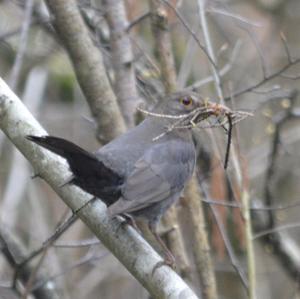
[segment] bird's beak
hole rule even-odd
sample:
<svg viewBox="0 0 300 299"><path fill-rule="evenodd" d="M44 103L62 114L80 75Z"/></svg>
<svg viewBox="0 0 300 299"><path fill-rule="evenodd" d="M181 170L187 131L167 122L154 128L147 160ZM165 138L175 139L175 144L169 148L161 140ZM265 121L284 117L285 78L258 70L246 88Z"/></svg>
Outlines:
<svg viewBox="0 0 300 299"><path fill-rule="evenodd" d="M222 115L226 115L230 110L229 108L220 104L210 101L207 99L201 99L201 101L199 101L197 106L193 112L193 116L190 122L196 126L199 123L205 120L206 120L212 116L218 117Z"/></svg>
<svg viewBox="0 0 300 299"><path fill-rule="evenodd" d="M200 108L203 108L203 113L207 113L209 116L212 115L218 116L218 115L222 114L226 114L226 112L230 112L231 111L227 106L217 103L207 100L209 99L204 99L202 103L202 105L200 105Z"/></svg>

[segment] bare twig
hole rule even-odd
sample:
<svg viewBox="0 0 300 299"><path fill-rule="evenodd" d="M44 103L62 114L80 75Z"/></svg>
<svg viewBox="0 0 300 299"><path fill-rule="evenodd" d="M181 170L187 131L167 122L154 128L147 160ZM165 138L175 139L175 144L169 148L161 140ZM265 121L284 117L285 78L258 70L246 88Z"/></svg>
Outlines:
<svg viewBox="0 0 300 299"><path fill-rule="evenodd" d="M37 290L42 287L44 287L48 283L57 279L62 276L67 274L73 270L86 264L94 262L103 258L107 255L106 253L102 254L101 254L98 256L90 256L89 252L87 255L83 257L79 260L73 264L67 267L60 272L45 278L44 279L37 282L32 288L32 290Z"/></svg>
<svg viewBox="0 0 300 299"><path fill-rule="evenodd" d="M254 234L253 236L253 240L263 237L267 235L272 234L279 231L284 230L298 228L300 227L300 223L299 222L297 223L290 223L283 225L277 226L273 228L264 230Z"/></svg>
<svg viewBox="0 0 300 299"><path fill-rule="evenodd" d="M244 271L239 264L238 260L234 252L234 250L231 244L227 234L224 226L222 222L220 221L217 209L211 205L210 204L210 208L215 219L218 225L218 228L222 237L223 241L224 241L227 252L231 261L232 266L234 267L240 278L243 285L246 289L248 292L248 282L245 274Z"/></svg>
<svg viewBox="0 0 300 299"><path fill-rule="evenodd" d="M151 16L150 12L146 12L144 13L132 21L130 23L127 27L126 29L128 32L135 26L147 18Z"/></svg>
<svg viewBox="0 0 300 299"><path fill-rule="evenodd" d="M259 28L263 26L260 23L256 22L255 22L235 13L229 12L229 11L213 7L215 8L207 8L206 11L210 13L217 14L224 16L229 17L244 24Z"/></svg>
<svg viewBox="0 0 300 299"><path fill-rule="evenodd" d="M288 63L292 63L293 60L289 49L289 46L288 46L286 38L283 32L280 32L280 37L282 41L285 51L288 61Z"/></svg>
<svg viewBox="0 0 300 299"><path fill-rule="evenodd" d="M75 222L78 218L76 214L72 214L69 218L56 228L55 232L42 244L42 246L35 250L30 253L22 262L18 264L17 270L15 274L14 281L15 282L18 277L19 273L21 273L23 268L33 259L37 256L43 252L50 246Z"/></svg>
<svg viewBox="0 0 300 299"><path fill-rule="evenodd" d="M24 20L22 26L21 34L20 38L19 47L16 57L10 76L9 83L12 89L14 90L17 86L24 57L27 46L27 42L29 29L30 28L32 12L33 8L34 0L29 0L27 1L26 2Z"/></svg>
<svg viewBox="0 0 300 299"><path fill-rule="evenodd" d="M222 89L222 85L220 77L218 71L217 63L214 52L210 37L206 16L205 5L206 1L202 0L198 0L197 2L201 26L203 31L204 38L207 51L213 62L211 65L215 86L219 100L223 105L224 101L224 97Z"/></svg>
<svg viewBox="0 0 300 299"><path fill-rule="evenodd" d="M27 299L32 289L33 284L38 275L37 275L40 268L46 256L47 252L47 250L45 250L40 257L38 262L33 268L27 281L25 285L25 288L22 294L21 299Z"/></svg>
<svg viewBox="0 0 300 299"><path fill-rule="evenodd" d="M300 75L293 75L281 74L280 77L292 80L299 80L300 79Z"/></svg>
<svg viewBox="0 0 300 299"><path fill-rule="evenodd" d="M293 66L299 63L300 62L300 58L296 58L298 59L295 59L281 67L280 69L273 73L268 75L264 78L258 82L252 85L235 92L233 92L232 96L235 97L237 97L246 93L251 92L265 84L273 79L282 75L283 75L283 73ZM230 100L230 97L226 97L225 100L226 101Z"/></svg>
<svg viewBox="0 0 300 299"><path fill-rule="evenodd" d="M23 244L14 236L14 233L6 229L2 226L0 229L0 244L1 250L3 254L13 269L17 269L20 262L27 254ZM59 298L59 293L57 287L55 283L49 285L45 285L41 288L33 292L36 298L45 299L55 299ZM34 268L29 265L26 265L23 270L20 274L20 279L25 285L34 269ZM38 272L38 279L44 279L44 274Z"/></svg>
<svg viewBox="0 0 300 299"><path fill-rule="evenodd" d="M244 227L246 247L247 259L248 278L249 284L249 299L257 299L256 276L256 264L255 255L252 237L252 222L250 210L250 197L248 189L248 180L245 171L243 171L238 154L236 154L236 147L232 147L232 163L234 170L235 180L237 184L239 190L233 192L236 199L240 198L242 205L241 211L244 222Z"/></svg>
<svg viewBox="0 0 300 299"><path fill-rule="evenodd" d="M64 241L57 242L56 241L54 245L53 243L53 247L62 248L72 248L85 247L89 247L95 245L101 244L101 242L96 238L91 238L83 240L63 242Z"/></svg>
<svg viewBox="0 0 300 299"><path fill-rule="evenodd" d="M180 67L177 74L177 83L178 89L181 89L185 87L190 75L193 64L194 66L194 62L195 54L197 49L197 45L194 40L192 36L190 36L187 42L187 46L186 46L184 55L180 64Z"/></svg>
<svg viewBox="0 0 300 299"><path fill-rule="evenodd" d="M234 63L240 50L242 43L240 40L238 40L235 45L233 49L228 63L222 67L219 71L219 76L221 76L221 77L225 75L231 70ZM196 90L203 86L204 85L209 83L213 81L215 77L211 76L209 77L208 77L196 82L189 86L187 88L191 90Z"/></svg>
<svg viewBox="0 0 300 299"><path fill-rule="evenodd" d="M285 205L267 206L251 207L249 208L253 211L267 211L271 210L275 211L282 210L290 209L296 207L300 205L300 202L296 202L294 203ZM242 205L238 203L229 202L217 200L207 199L202 199L203 202L208 204L219 205L224 206L230 208L236 208L241 209L242 207Z"/></svg>
<svg viewBox="0 0 300 299"><path fill-rule="evenodd" d="M258 54L260 60L260 64L262 69L263 79L267 78L268 76L266 64L263 52L261 47L259 43L255 34L251 28L244 27L240 27L245 31L246 31L248 35L253 43Z"/></svg>
<svg viewBox="0 0 300 299"><path fill-rule="evenodd" d="M201 50L204 52L208 59L210 63L216 67L216 66L213 60L210 56L206 48L201 43L195 32L190 28L189 24L188 24L180 13L178 9L168 1L166 0L159 0L162 2L174 11L176 15L182 24L188 32L189 32L196 42Z"/></svg>

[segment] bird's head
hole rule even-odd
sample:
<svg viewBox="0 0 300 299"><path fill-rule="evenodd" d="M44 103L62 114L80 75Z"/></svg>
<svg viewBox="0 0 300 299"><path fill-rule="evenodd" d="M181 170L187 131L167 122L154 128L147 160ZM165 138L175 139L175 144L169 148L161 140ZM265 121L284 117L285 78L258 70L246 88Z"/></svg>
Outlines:
<svg viewBox="0 0 300 299"><path fill-rule="evenodd" d="M169 95L168 98L165 99L160 108L161 112L166 114L173 115L180 115L187 114L194 110L198 108L207 107L210 103L198 94L194 92L188 91L180 91Z"/></svg>

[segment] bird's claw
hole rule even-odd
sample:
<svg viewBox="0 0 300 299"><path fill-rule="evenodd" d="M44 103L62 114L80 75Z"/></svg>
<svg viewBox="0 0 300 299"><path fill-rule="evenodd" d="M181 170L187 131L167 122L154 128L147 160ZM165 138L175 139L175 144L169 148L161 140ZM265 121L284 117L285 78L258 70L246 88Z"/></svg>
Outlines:
<svg viewBox="0 0 300 299"><path fill-rule="evenodd" d="M167 258L157 263L154 267L152 271L152 276L153 276L156 270L163 266L168 266L174 270L175 272L177 268L176 263L174 259Z"/></svg>
<svg viewBox="0 0 300 299"><path fill-rule="evenodd" d="M129 225L133 227L136 231L140 233L140 231L135 221L132 216L131 216L127 214L122 214L122 216L125 220L121 222L120 227L120 228L124 229L125 227Z"/></svg>

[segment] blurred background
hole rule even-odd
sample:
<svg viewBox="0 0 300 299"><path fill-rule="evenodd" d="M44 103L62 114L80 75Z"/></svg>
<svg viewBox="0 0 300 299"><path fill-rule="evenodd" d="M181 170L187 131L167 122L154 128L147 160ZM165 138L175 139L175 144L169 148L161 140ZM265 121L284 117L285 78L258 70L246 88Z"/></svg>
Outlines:
<svg viewBox="0 0 300 299"><path fill-rule="evenodd" d="M300 273L300 218L300 166L299 151L300 131L298 86L300 75L298 60L300 56L300 2L296 0L159 1L140 1L128 0L123 2L127 17L127 32L131 48L136 92L126 113L132 117L127 124L140 121L142 115L136 112L136 107L141 104L150 109L171 90L163 70L154 14L167 24L176 76L176 89L189 88L199 93L205 98L228 105L232 109L252 112L253 116L238 123L233 130L229 167L225 172L223 166L226 153L227 133L221 128L195 129L199 155L196 176L199 186L199 197L204 214L217 290L217 298L249 298L241 277L247 277L249 245L245 231L245 221L242 215L243 194L248 193L252 223L256 271L256 298L288 299L300 297L299 283ZM34 116L51 135L63 137L90 151L95 151L102 141L90 108L77 82L73 67L63 43L51 24L52 19L44 2L36 0L1 0L0 5L0 75L21 99ZM78 221L41 257L33 262L34 269L43 273L43 279L35 279L30 286L18 288L22 290L49 284L56 289L58 298L149 298L148 293L122 265L100 244L96 244L92 234L82 222ZM0 131L0 213L2 230L19 243L25 256L40 246L52 233L66 215L68 208L41 178L31 179L34 174L29 164ZM112 26L107 16L112 14L100 0L78 1L78 6L93 41L103 56L105 71L119 100L117 83L119 79L112 57L114 44L110 40ZM179 266L182 275L198 295L203 291L202 281L192 248L195 238L184 198L176 206L177 222L171 226L178 225L188 268L188 274ZM4 252L0 257L0 298L22 298L11 286L14 269ZM217 66L217 73L199 43L205 47ZM171 225L164 221L160 231L167 232ZM205 19L201 18L201 2L204 8ZM204 294L202 298L214 298Z"/></svg>

